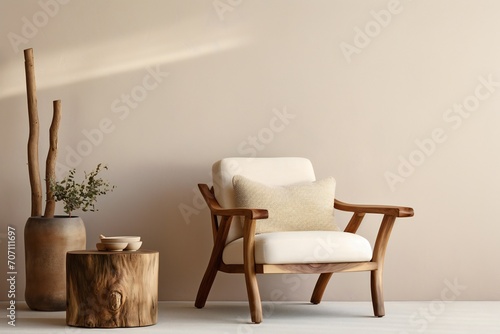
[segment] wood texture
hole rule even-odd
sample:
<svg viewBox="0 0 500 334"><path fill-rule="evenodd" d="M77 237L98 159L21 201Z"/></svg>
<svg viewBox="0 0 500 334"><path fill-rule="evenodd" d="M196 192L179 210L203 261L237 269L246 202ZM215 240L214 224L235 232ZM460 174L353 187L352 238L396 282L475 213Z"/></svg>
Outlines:
<svg viewBox="0 0 500 334"><path fill-rule="evenodd" d="M256 264L256 272L266 274L288 274L292 273L299 274L317 274L339 272L352 272L373 270L377 268L378 264L374 262L348 262L346 263L322 263L300 264L282 264L278 265L274 264L273 265L267 264Z"/></svg>
<svg viewBox="0 0 500 334"><path fill-rule="evenodd" d="M215 240L214 245L207 269L204 275L198 291L195 303L196 308L202 308L204 307L210 291L212 285L215 279L217 273L222 263L222 255L229 230L231 219L231 217L223 217L220 226L217 226L217 232L215 236Z"/></svg>
<svg viewBox="0 0 500 334"><path fill-rule="evenodd" d="M381 317L385 315L384 301L383 296L383 272L385 256L389 239L396 217L388 215L384 215L377 236L374 248L372 261L379 264L377 270L371 271L371 291L374 313L377 317Z"/></svg>
<svg viewBox="0 0 500 334"><path fill-rule="evenodd" d="M358 213L383 214L389 215L397 217L412 217L414 214L414 210L409 207L394 206L382 205L364 205L347 203L334 199L334 208L343 211L347 211L354 212Z"/></svg>
<svg viewBox="0 0 500 334"><path fill-rule="evenodd" d="M106 252L98 251L76 251L67 253L67 304L66 321L69 326L109 328L147 326L156 324L158 312L158 277L159 255L156 251L139 250L139 251Z"/></svg>
<svg viewBox="0 0 500 334"><path fill-rule="evenodd" d="M37 105L36 86L34 66L34 61L33 50L32 48L24 50L26 79L27 95L29 126L28 151L28 165L31 193L31 217L41 216L43 211L42 204L42 189L40 175L38 154L39 132L39 122Z"/></svg>
<svg viewBox="0 0 500 334"><path fill-rule="evenodd" d="M247 217L244 222L244 243L243 248L244 268L244 272L251 315L252 322L259 323L262 321L262 308L255 267L255 233L256 223L255 219L250 219Z"/></svg>
<svg viewBox="0 0 500 334"><path fill-rule="evenodd" d="M46 166L46 174L45 178L46 182L46 204L45 208L44 217L51 218L54 216L56 203L53 197L53 194L51 190L50 183L55 180L56 176L56 164L57 154L58 136L58 132L61 116L61 100L53 101L53 116L51 125L49 131L49 150L47 155Z"/></svg>
<svg viewBox="0 0 500 334"><path fill-rule="evenodd" d="M314 304L319 304L322 299L325 290L333 274L333 272L328 272L330 273L321 273L317 281L311 297L310 302Z"/></svg>

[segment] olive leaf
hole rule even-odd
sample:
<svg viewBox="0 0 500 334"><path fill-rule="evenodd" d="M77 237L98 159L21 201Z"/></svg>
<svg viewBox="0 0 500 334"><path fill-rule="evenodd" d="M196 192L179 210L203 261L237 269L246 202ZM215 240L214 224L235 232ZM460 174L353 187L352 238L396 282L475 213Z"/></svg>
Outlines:
<svg viewBox="0 0 500 334"><path fill-rule="evenodd" d="M73 211L80 209L85 212L90 211L92 212L97 211L95 204L99 195L104 195L111 191L116 187L103 179L98 177L99 172L103 169L108 169L108 167L99 163L94 170L89 173L85 172L84 180L79 184L75 180L76 169L70 170L68 175L63 180L59 182L55 180L50 180L50 186L55 202L62 201L64 204L64 212L68 214L71 217Z"/></svg>

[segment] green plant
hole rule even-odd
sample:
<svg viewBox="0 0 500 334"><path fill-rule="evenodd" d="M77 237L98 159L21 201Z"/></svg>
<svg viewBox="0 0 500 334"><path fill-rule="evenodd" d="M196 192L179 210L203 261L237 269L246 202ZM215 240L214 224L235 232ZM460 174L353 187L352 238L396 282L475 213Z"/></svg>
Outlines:
<svg viewBox="0 0 500 334"><path fill-rule="evenodd" d="M59 182L54 179L50 181L50 187L55 201L62 201L64 204L64 211L71 217L72 212L80 208L83 212L90 211L98 211L95 207L95 203L99 195L104 195L115 188L115 186L102 179L97 177L99 173L102 169L108 169L108 167L101 164L98 164L96 168L89 173L85 172L85 178L81 183L77 183L75 180L76 169L70 170L68 175L63 180Z"/></svg>

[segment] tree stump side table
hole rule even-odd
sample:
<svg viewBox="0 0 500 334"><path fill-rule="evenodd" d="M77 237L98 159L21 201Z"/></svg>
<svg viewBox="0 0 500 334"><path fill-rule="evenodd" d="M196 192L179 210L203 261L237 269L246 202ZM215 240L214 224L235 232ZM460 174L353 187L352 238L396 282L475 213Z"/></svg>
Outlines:
<svg viewBox="0 0 500 334"><path fill-rule="evenodd" d="M158 312L158 281L159 255L158 251L143 250L133 251L99 251L69 251L66 255L66 279L67 299L66 322L68 326L110 328L147 326L156 324Z"/></svg>

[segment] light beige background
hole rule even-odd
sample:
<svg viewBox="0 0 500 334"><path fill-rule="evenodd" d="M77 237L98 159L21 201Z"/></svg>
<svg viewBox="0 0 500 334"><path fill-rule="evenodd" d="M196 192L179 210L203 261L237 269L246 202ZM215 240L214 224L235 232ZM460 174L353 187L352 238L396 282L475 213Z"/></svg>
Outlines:
<svg viewBox="0 0 500 334"><path fill-rule="evenodd" d="M142 235L145 248L160 250L160 300L194 300L212 246L208 212L201 203L195 184L210 181L211 163L225 156L306 156L314 163L318 178L336 176L338 199L351 202L403 204L415 207L416 217L400 220L394 229L386 260L385 295L387 300L429 300L443 298L442 292L455 285L452 297L461 300L499 300L500 224L496 212L500 198L500 131L500 40L499 1L406 1L249 1L245 0L171 1L0 1L0 159L0 231L1 235L0 270L7 272L6 226L16 227L17 300L24 300L24 273L23 228L30 211L30 193L26 160L28 124L22 49L34 47L41 131L40 156L42 166L46 155L52 101L61 98L63 109L58 158L61 172L70 167L88 171L101 161L110 166L106 176L118 189L98 201L98 213L81 213L87 228L88 248L94 248L99 235ZM309 276L290 275L260 277L263 299L308 300L315 279ZM333 279L325 300L369 300L367 273L341 274ZM211 300L245 300L243 276L219 274L210 296ZM377 220L370 218L360 232L372 238ZM0 280L0 299L7 299L7 281ZM341 226L347 217L339 215Z"/></svg>

